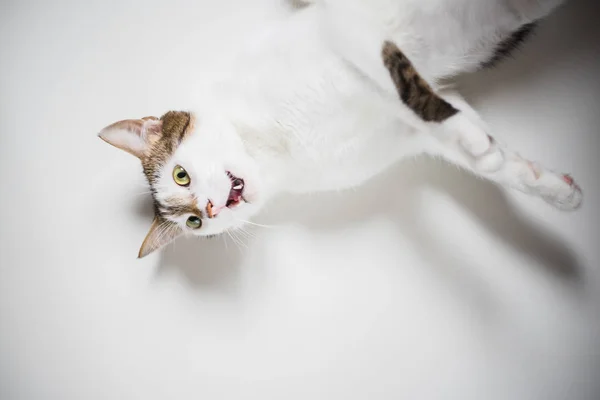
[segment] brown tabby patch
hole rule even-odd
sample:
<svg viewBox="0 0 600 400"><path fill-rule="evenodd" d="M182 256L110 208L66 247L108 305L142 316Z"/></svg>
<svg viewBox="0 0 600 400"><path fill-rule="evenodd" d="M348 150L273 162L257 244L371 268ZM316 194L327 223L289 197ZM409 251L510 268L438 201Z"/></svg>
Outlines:
<svg viewBox="0 0 600 400"><path fill-rule="evenodd" d="M153 194L155 213L160 216L159 206L154 195L156 192L155 186L161 169L172 155L177 148L190 133L193 132L194 124L194 119L190 113L179 111L169 111L160 118L162 122L162 134L152 143L149 151L146 156L141 159L144 173L148 181ZM183 205L177 204L170 213L172 215L179 215L183 213ZM170 210L170 207L162 207ZM197 213L193 211L186 211L188 212Z"/></svg>
<svg viewBox="0 0 600 400"><path fill-rule="evenodd" d="M197 201L191 194L188 196L174 196L167 198L161 206L163 216L179 217L179 216L192 214L197 216L201 219L203 217L202 212L197 206Z"/></svg>
<svg viewBox="0 0 600 400"><path fill-rule="evenodd" d="M151 186L158 177L160 169L172 155L176 149L190 131L192 119L191 115L187 112L169 111L160 118L162 122L162 133L158 139L153 143L147 156L142 159L142 163L145 174Z"/></svg>
<svg viewBox="0 0 600 400"><path fill-rule="evenodd" d="M411 62L400 50L394 43L387 41L383 44L382 53L382 57L385 65L388 70L402 101L422 119L428 122L442 122L459 112L453 106L437 95L429 85L418 73Z"/></svg>

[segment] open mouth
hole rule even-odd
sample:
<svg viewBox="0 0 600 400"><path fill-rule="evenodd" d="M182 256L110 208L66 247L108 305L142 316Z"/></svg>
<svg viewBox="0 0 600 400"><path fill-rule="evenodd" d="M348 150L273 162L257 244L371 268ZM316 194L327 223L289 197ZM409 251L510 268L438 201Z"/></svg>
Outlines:
<svg viewBox="0 0 600 400"><path fill-rule="evenodd" d="M225 207L231 208L235 207L245 200L243 196L244 186L244 180L235 176L231 172L227 171L227 174L231 181L231 187L227 202Z"/></svg>

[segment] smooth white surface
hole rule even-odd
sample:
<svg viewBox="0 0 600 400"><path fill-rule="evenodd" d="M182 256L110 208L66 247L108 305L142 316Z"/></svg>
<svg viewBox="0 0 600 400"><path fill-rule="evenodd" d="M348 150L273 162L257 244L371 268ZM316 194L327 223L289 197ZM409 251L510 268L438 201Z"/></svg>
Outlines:
<svg viewBox="0 0 600 400"><path fill-rule="evenodd" d="M161 113L168 109L186 108L197 90L235 54L237 42L268 21L288 12L278 0L240 1L179 2L10 3L0 5L0 183L0 399L502 399L596 399L600 391L600 266L599 217L600 83L600 37L594 1L573 1L548 21L515 60L464 81L465 92L504 142L549 166L572 173L585 190L584 208L576 213L558 213L540 200L504 191L439 162L423 159L401 165L359 191L281 200L257 221L276 228L256 228L240 250L232 240L180 240L164 252L140 261L134 258L151 220L150 203L138 160L99 141L95 133L113 120Z"/></svg>

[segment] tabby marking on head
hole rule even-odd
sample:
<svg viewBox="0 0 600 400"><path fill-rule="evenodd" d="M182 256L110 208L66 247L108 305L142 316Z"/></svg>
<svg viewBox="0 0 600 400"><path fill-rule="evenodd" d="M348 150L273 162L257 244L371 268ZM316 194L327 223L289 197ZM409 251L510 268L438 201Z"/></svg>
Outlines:
<svg viewBox="0 0 600 400"><path fill-rule="evenodd" d="M145 174L151 187L156 183L160 169L164 164L172 155L175 150L193 129L194 122L190 113L178 111L169 111L160 118L162 128L162 132L159 138L150 147L148 154L141 159Z"/></svg>

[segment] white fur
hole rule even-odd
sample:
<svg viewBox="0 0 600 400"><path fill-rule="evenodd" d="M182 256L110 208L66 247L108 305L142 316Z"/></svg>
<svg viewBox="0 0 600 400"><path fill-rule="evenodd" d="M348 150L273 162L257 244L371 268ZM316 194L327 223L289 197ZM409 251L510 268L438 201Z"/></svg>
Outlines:
<svg viewBox="0 0 600 400"><path fill-rule="evenodd" d="M214 234L238 225L255 214L266 200L283 191L300 192L335 190L359 185L404 157L422 153L438 155L508 187L537 195L562 209L574 209L582 202L579 187L564 180L562 176L530 163L490 140L485 125L457 93L439 93L462 111L442 124L425 124L400 101L380 55L383 40L393 40L411 60L421 75L438 91L438 80L463 72L471 71L490 58L499 39L523 24L546 15L561 2L555 0L322 0L293 14L289 19L273 26L249 45L246 53L240 56L227 81L217 84L195 111L198 120L194 134L182 144L166 167L161 180L161 196L183 190L172 182L171 171L176 163L185 167L192 178L192 189L201 207L209 200L221 204L226 200L230 185L223 171L229 170L245 180L249 202L207 221L195 234ZM185 217L179 222L185 230Z"/></svg>

